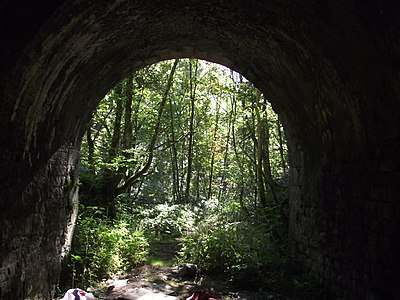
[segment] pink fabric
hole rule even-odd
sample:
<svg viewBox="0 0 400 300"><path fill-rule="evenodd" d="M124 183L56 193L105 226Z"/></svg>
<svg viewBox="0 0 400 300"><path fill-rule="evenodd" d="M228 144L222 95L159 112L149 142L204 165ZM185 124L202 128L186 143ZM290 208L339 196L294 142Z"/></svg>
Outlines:
<svg viewBox="0 0 400 300"><path fill-rule="evenodd" d="M191 296L186 299L187 300L219 300L221 299L217 297L209 294L207 291L200 291L193 293Z"/></svg>

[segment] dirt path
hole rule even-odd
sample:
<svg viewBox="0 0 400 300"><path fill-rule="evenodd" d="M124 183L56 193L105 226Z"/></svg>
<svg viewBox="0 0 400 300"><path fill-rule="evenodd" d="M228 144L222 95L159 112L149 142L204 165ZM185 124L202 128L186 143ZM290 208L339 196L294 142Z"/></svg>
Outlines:
<svg viewBox="0 0 400 300"><path fill-rule="evenodd" d="M110 280L102 284L102 288L95 292L96 298L104 300L145 300L149 299L156 300L160 299L179 300L184 300L188 297L195 291L202 290L206 290L222 299L263 300L269 299L276 300L288 300L285 297L261 291L251 292L230 291L221 278L213 279L204 277L199 280L185 280L180 277L178 267L156 266L145 265L134 270L124 278L112 281Z"/></svg>
<svg viewBox="0 0 400 300"><path fill-rule="evenodd" d="M105 291L99 294L99 299L116 300L131 300L160 299L185 299L189 296L191 284L184 281L180 281L178 277L178 272L176 268L164 266L154 266L146 265L136 269L125 278L114 281L108 281L103 284L103 288Z"/></svg>

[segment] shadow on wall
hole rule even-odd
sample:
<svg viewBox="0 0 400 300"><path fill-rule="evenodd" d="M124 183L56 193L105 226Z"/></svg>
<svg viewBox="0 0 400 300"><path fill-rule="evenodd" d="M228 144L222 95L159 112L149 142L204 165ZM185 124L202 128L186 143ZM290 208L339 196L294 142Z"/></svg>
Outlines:
<svg viewBox="0 0 400 300"><path fill-rule="evenodd" d="M2 39L0 85L0 154L1 160L0 191L0 252L1 262L0 291L2 299L49 299L60 270L60 257L68 243L67 225L73 223L78 152L81 137L91 113L107 90L132 70L165 59L187 56L200 58L224 64L246 76L269 98L284 121L291 148L291 224L294 253L303 266L329 285L339 286L347 299L394 299L400 292L396 282L400 268L396 247L400 242L398 188L400 175L400 144L398 76L400 42L397 33L400 28L399 5L396 1L377 3L371 1L360 4L350 1L344 4L329 0L325 3L285 1L176 1L170 4L160 0L142 2L101 0L74 2L41 0L40 5L25 1L10 0L0 4Z"/></svg>

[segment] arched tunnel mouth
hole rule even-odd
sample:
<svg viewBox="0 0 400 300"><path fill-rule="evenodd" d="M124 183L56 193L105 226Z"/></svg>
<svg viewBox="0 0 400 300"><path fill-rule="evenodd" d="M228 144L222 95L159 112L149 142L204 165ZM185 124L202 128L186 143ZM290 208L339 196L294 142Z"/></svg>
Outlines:
<svg viewBox="0 0 400 300"><path fill-rule="evenodd" d="M189 296L185 288L193 289L187 279L193 280L197 290L209 288L222 295L232 288L242 295L240 288L254 293L274 277L282 283L291 281L280 270L289 269L285 262L288 258L288 174L287 147L282 126L267 99L243 76L223 66L196 59L176 59L158 63L133 73L115 86L101 101L86 129L81 149L80 186L80 214L77 221L77 233L70 257L74 284L83 288L89 283L97 285L104 276L115 277L134 273L141 277L156 263L165 267L158 269L157 278L172 277L178 297ZM266 297L277 290L277 285L252 297ZM181 274L187 266L194 268L190 277ZM128 277L133 285L139 284L136 277ZM180 271L176 271L175 265L183 266ZM218 276L229 280L215 280Z"/></svg>
<svg viewBox="0 0 400 300"><path fill-rule="evenodd" d="M78 170L79 148L88 122L99 101L111 87L133 71L166 59L189 57L203 59L227 66L244 75L271 101L285 128L289 150L290 171L289 190L289 237L294 263L326 285L327 291L336 291L345 298L389 297L395 294L393 287L399 270L393 245L398 239L396 191L397 187L399 130L392 125L398 123L397 41L393 38L398 21L386 3L378 9L372 2L362 8L356 3L330 4L269 2L177 1L172 4L159 0L140 2L99 0L95 2L83 1L49 5L48 10L26 11L14 21L13 14L5 15L5 20L10 21L10 36L22 30L17 23L23 18L30 29L15 42L5 46L1 77L1 155L4 168L0 183L1 266L0 297L6 299L35 297L50 299L60 271L60 256L70 245L72 228L75 222L78 190ZM0 7L16 11L10 0Z"/></svg>
<svg viewBox="0 0 400 300"><path fill-rule="evenodd" d="M79 15L74 18L56 16L50 19L35 42L26 51L26 56L21 65L28 65L32 64L32 68L24 68L16 101L10 113L12 123L24 119L25 132L20 133L24 141L18 154L24 159L29 149L37 149L37 153L29 155L46 159L44 153L57 149L62 142L56 138L79 136L99 100L116 82L134 70L162 60L183 57L190 57L203 59L224 65L238 71L249 79L272 101L276 111L280 114L287 130L292 130L296 140L300 128L312 129L312 124L306 124L315 118L306 114L319 114L319 112L306 110L302 101L293 100L308 97L302 84L307 85L301 74L301 59L308 60L312 54L298 41L291 39L281 30L271 27L266 29L258 24L241 32L227 20L236 17L239 24L249 22L253 17L250 12L258 6L237 13L237 16L226 15L231 9L222 5L220 12L211 4L201 4L199 9L212 12L199 19L202 11L195 12L184 7L171 14L158 8L157 0L148 6L141 7L134 4L112 4L99 3L94 7L87 5L65 7L61 10L65 16L75 13L74 9L79 9ZM152 8L160 12L160 16L149 18L147 11ZM40 125L40 131L46 132L42 140L51 139L44 144L37 132ZM296 53L296 58L286 54L288 49ZM45 144L50 144L52 149L38 149ZM80 111L79 116L73 115L73 111ZM315 76L327 77L323 73ZM257 16L262 19L267 16ZM257 41L263 41L260 46Z"/></svg>
<svg viewBox="0 0 400 300"><path fill-rule="evenodd" d="M142 11L138 10L138 15L130 14L130 4L122 4L127 10L101 3L94 9L89 6L80 10L80 15L72 19L65 17L74 12L74 6L64 8L63 17L52 17L44 26L34 42L30 44L19 70L22 79L19 83L19 91L11 111L11 121L19 130L14 137L17 147L15 154L16 158L26 163L19 165L19 173L25 173L30 175L20 179L20 186L29 186L21 190L25 198L40 198L39 205L43 211L50 209L47 203L61 203L58 221L47 221L43 223L52 223L63 231L61 240L63 252L67 251L71 241L76 215L78 178L77 163L81 141L91 116L99 101L111 87L129 73L154 63L168 59L188 57L203 59L224 65L240 72L264 91L270 81L269 70L257 66L276 63L274 55L270 54L271 60L259 53L264 53L263 49L251 50L255 31L251 37L246 37L241 41L235 29L228 29L225 37L218 24L225 21L210 16L212 22L215 26L212 30L192 12L183 8L182 14L165 15L164 11L153 26L143 21L148 19L147 10ZM43 226L39 231L49 235L49 239L60 240L49 227ZM35 293L40 285L46 285L46 282L34 283L30 282L31 288L22 293ZM37 208L28 208L26 212L34 218L38 212ZM51 196L36 191L36 187L40 190L55 190ZM115 10L117 21L110 23L113 19L107 10ZM279 90L278 86L267 90L273 96ZM42 275L48 283L54 281L46 275ZM277 100L275 107L285 107ZM278 53L278 50L266 49L271 53ZM185 19L190 19L193 24L188 23L184 24ZM283 64L275 67L281 72ZM42 181L44 176L49 176L50 180ZM202 9L210 9L208 4ZM287 115L283 120L291 120ZM58 253L61 245L56 245ZM140 23L141 29L135 27Z"/></svg>

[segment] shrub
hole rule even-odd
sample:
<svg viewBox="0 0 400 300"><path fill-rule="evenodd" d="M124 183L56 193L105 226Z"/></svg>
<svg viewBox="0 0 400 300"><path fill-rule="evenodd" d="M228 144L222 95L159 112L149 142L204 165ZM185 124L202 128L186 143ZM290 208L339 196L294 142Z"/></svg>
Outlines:
<svg viewBox="0 0 400 300"><path fill-rule="evenodd" d="M220 205L212 210L188 232L181 238L181 248L180 257L182 261L189 261L197 264L201 267L210 270L227 272L233 275L245 270L252 270L256 272L261 269L266 265L275 265L281 262L280 251L276 243L271 240L270 232L265 227L265 221L259 225L252 223L249 218L241 217L239 213L240 207L234 203Z"/></svg>
<svg viewBox="0 0 400 300"><path fill-rule="evenodd" d="M142 231L137 229L135 225L124 220L120 220L113 222L104 218L104 213L103 209L96 207L81 207L81 211L75 240L71 258L73 271L74 281L82 286L92 285L99 281L102 276L121 273L128 270L141 262L145 261L148 250L148 243Z"/></svg>

